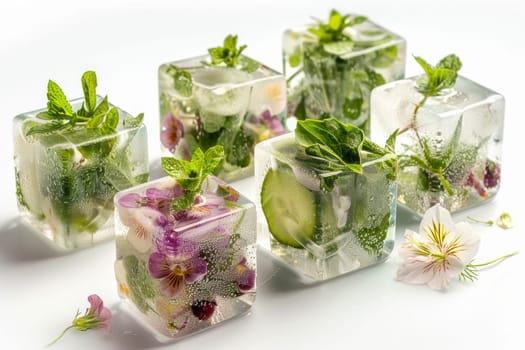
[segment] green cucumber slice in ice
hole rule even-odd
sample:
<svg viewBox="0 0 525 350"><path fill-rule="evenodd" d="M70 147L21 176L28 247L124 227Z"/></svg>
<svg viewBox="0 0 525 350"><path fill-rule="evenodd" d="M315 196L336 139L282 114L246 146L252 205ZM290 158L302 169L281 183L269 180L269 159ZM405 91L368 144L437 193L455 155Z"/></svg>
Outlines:
<svg viewBox="0 0 525 350"><path fill-rule="evenodd" d="M303 248L305 242L310 241L314 234L316 223L315 197L313 193L298 182L297 181L291 169L287 167L281 167L277 169L271 169L266 173L261 192L261 203L264 214L267 220L269 229L274 238L282 244L297 248Z"/></svg>

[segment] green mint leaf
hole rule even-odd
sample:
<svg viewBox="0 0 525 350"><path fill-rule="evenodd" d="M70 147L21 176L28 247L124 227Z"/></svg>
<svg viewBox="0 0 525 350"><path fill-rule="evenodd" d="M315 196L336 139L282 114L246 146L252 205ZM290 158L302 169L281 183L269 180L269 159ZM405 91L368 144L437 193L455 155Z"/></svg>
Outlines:
<svg viewBox="0 0 525 350"><path fill-rule="evenodd" d="M375 51L373 54L374 57L370 61L373 66L379 68L386 68L393 64L397 60L398 54L398 49L397 45L393 45L386 48ZM388 38L391 40L391 37Z"/></svg>
<svg viewBox="0 0 525 350"><path fill-rule="evenodd" d="M324 44L342 41L351 41L350 36L345 31L346 28L362 23L368 19L363 16L356 16L351 18L348 14L343 16L337 10L331 10L328 21L325 23L321 21L317 22L316 26L309 28L308 31L317 37L320 43Z"/></svg>
<svg viewBox="0 0 525 350"><path fill-rule="evenodd" d="M456 55L452 54L445 57L434 67L432 66L426 61L420 57L414 57L416 61L423 69L425 73L425 77L418 80L417 82L419 91L426 96L436 96L444 89L450 88L454 86L457 79L458 73L462 66L460 59Z"/></svg>
<svg viewBox="0 0 525 350"><path fill-rule="evenodd" d="M86 123L86 128L90 129L94 129L99 127L102 123L104 120L105 114L101 113L97 114L94 114Z"/></svg>
<svg viewBox="0 0 525 350"><path fill-rule="evenodd" d="M156 294L153 281L146 263L140 260L134 255L129 255L123 258L123 263L126 273L126 277L130 291L130 296L134 303L141 312L145 314L151 309L148 300L153 298Z"/></svg>
<svg viewBox="0 0 525 350"><path fill-rule="evenodd" d="M224 49L227 49L231 51L235 51L237 46L237 36L229 35L224 39L223 44Z"/></svg>
<svg viewBox="0 0 525 350"><path fill-rule="evenodd" d="M185 168L190 165L187 165L188 161L167 157L162 157L161 160L161 164L162 168L167 175L172 177L176 179L185 176L184 168L185 170Z"/></svg>
<svg viewBox="0 0 525 350"><path fill-rule="evenodd" d="M57 116L49 114L49 112L45 111L43 112L39 112L36 116L36 118L44 120L51 120L62 119L61 116Z"/></svg>
<svg viewBox="0 0 525 350"><path fill-rule="evenodd" d="M185 198L178 198L173 202L172 206L178 210L185 209L191 205L195 196L201 193L204 182L209 175L213 174L221 163L224 157L224 150L222 146L217 145L208 149L205 154L199 147L194 152L191 161L166 157L161 157L161 165L166 174L174 178L177 182L185 191Z"/></svg>
<svg viewBox="0 0 525 350"><path fill-rule="evenodd" d="M81 82L82 80L82 85L85 101L85 105L87 109L88 114L94 111L96 104L96 94L97 80L96 73L92 71L87 71L82 75Z"/></svg>
<svg viewBox="0 0 525 350"><path fill-rule="evenodd" d="M233 142L229 151L226 158L227 162L233 165L241 167L247 167L250 163L252 158L251 153L254 142L253 136L248 131L243 128L240 128L234 137Z"/></svg>
<svg viewBox="0 0 525 350"><path fill-rule="evenodd" d="M48 90L47 94L48 100L48 112L50 115L67 116L72 116L73 114L72 108L61 88L56 83L49 79L48 86Z"/></svg>
<svg viewBox="0 0 525 350"><path fill-rule="evenodd" d="M361 116L363 101L364 103L363 98L359 97L359 98L350 99L346 98L345 99L343 106L343 114L345 118L349 119L354 120L360 117Z"/></svg>
<svg viewBox="0 0 525 350"><path fill-rule="evenodd" d="M454 54L451 54L447 56L440 60L436 66L436 68L443 68L452 70L457 72L458 71L462 68L462 63L458 56Z"/></svg>
<svg viewBox="0 0 525 350"><path fill-rule="evenodd" d="M175 198L172 202L172 208L176 211L180 211L184 210L188 208L193 204L195 197L196 193L190 192L188 191L183 194L185 195Z"/></svg>
<svg viewBox="0 0 525 350"><path fill-rule="evenodd" d="M247 46L243 45L237 48L237 36L232 35L228 35L223 42L223 47L217 47L209 48L208 50L211 60L211 65L217 65L224 64L228 67L236 67L239 62L239 58L242 52L245 50Z"/></svg>
<svg viewBox="0 0 525 350"><path fill-rule="evenodd" d="M126 127L133 128L141 126L143 122L144 117L144 113L140 113L137 117L132 118L128 118L123 121L124 126Z"/></svg>
<svg viewBox="0 0 525 350"><path fill-rule="evenodd" d="M390 212L387 212L380 222L377 226L373 226L363 227L357 232L356 237L360 245L364 249L370 254L375 256L379 256L383 250L384 242L386 238L390 224Z"/></svg>
<svg viewBox="0 0 525 350"><path fill-rule="evenodd" d="M248 73L252 73L256 71L260 66L260 64L256 61L250 58L245 56L240 56L239 61L240 69Z"/></svg>
<svg viewBox="0 0 525 350"><path fill-rule="evenodd" d="M46 134L58 131L63 129L67 127L69 124L56 121L35 125L28 128L25 134L27 136L38 134Z"/></svg>
<svg viewBox="0 0 525 350"><path fill-rule="evenodd" d="M352 51L354 44L353 42L349 40L344 40L346 41L339 41L324 43L323 46L324 51L331 54L339 56L342 55L346 54Z"/></svg>
<svg viewBox="0 0 525 350"><path fill-rule="evenodd" d="M193 86L193 82L192 77L190 73L177 67L173 65L169 65L167 73L173 77L174 83L173 81L175 91L183 97L190 97L192 94Z"/></svg>
<svg viewBox="0 0 525 350"><path fill-rule="evenodd" d="M361 160L361 151L364 140L364 134L362 130L349 124L345 124L334 118L319 120L314 120L310 119L298 121L295 131L295 137L298 144L304 148L307 156L325 159L333 170L347 169L353 171L360 172Z"/></svg>
<svg viewBox="0 0 525 350"><path fill-rule="evenodd" d="M217 145L217 146L212 147L207 150L204 155L203 166L203 173L210 174L214 174L220 165L225 156L224 149L222 146Z"/></svg>
<svg viewBox="0 0 525 350"><path fill-rule="evenodd" d="M109 110L104 121L102 126L104 130L108 131L109 132L114 133L118 125L119 121L119 113L116 107L114 107L110 110Z"/></svg>
<svg viewBox="0 0 525 350"><path fill-rule="evenodd" d="M288 62L290 66L290 67L295 68L299 66L301 64L302 60L302 51L300 45L299 45L297 46L296 46L293 52L288 58Z"/></svg>
<svg viewBox="0 0 525 350"><path fill-rule="evenodd" d="M330 28L330 29L334 30L334 31L339 29L344 23L343 24L343 19L341 15L338 11L334 10L331 10L331 11L328 23Z"/></svg>
<svg viewBox="0 0 525 350"><path fill-rule="evenodd" d="M95 109L93 112L93 116L95 116L99 114L104 115L108 112L109 108L109 105L108 98L106 95L104 98Z"/></svg>

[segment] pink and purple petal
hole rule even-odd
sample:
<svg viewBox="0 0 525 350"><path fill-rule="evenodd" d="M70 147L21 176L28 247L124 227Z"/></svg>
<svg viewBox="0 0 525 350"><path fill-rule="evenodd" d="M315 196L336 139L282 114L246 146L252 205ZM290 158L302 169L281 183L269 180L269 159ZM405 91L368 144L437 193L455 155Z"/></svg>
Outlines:
<svg viewBox="0 0 525 350"><path fill-rule="evenodd" d="M164 278L170 275L171 273L170 267L167 259L166 255L159 253L155 252L150 255L148 263L148 266L151 276L158 279Z"/></svg>
<svg viewBox="0 0 525 350"><path fill-rule="evenodd" d="M138 208L142 206L143 204L143 199L139 194L135 193L129 193L119 198L118 203L121 206L127 208Z"/></svg>
<svg viewBox="0 0 525 350"><path fill-rule="evenodd" d="M166 296L171 297L175 297L180 294L183 290L184 284L184 280L183 276L176 275L170 272L170 275L160 281L160 286L159 284L160 289Z"/></svg>
<svg viewBox="0 0 525 350"><path fill-rule="evenodd" d="M170 112L164 116L162 123L161 139L161 143L168 149L172 152L174 152L176 147L184 135L183 123Z"/></svg>
<svg viewBox="0 0 525 350"><path fill-rule="evenodd" d="M207 263L205 260L198 257L193 258L188 261L189 265L190 268L186 271L188 272L185 276L185 278L186 282L191 284L192 283L200 279L206 275L207 271Z"/></svg>

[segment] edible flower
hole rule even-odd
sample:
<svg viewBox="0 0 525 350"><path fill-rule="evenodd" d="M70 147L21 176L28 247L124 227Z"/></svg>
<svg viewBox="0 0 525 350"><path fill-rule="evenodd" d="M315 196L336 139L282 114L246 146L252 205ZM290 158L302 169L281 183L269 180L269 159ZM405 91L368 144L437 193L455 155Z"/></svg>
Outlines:
<svg viewBox="0 0 525 350"><path fill-rule="evenodd" d="M175 152L176 147L184 135L184 128L182 123L180 119L176 117L171 111L164 116L162 121L161 138L161 142L163 146L167 148L171 153Z"/></svg>
<svg viewBox="0 0 525 350"><path fill-rule="evenodd" d="M56 339L51 342L48 346L52 345L62 338L67 331L73 328L81 331L85 331L90 329L99 328L103 329L107 333L111 332L110 322L112 317L110 310L108 308L104 307L102 299L96 294L91 294L88 298L90 305L86 310L85 315L79 316L80 312L78 311L71 325L65 329Z"/></svg>
<svg viewBox="0 0 525 350"><path fill-rule="evenodd" d="M459 279L472 281L477 279L477 268L487 266L499 262L518 253L508 254L485 263L474 264L473 260L478 251L480 242L480 235L473 230L470 224L466 222L454 223L448 210L437 204L427 210L421 222L418 233L406 229L405 241L400 250L400 255L403 261L397 272L397 279L410 284L426 284L434 290L444 290L448 288L452 277L458 277Z"/></svg>

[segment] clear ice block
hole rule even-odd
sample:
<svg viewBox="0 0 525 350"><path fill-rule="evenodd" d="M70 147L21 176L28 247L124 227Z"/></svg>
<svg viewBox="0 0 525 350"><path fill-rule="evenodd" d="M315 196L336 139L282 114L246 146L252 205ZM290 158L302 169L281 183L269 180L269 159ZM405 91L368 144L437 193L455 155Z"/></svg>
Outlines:
<svg viewBox="0 0 525 350"><path fill-rule="evenodd" d="M504 113L504 99L501 95L466 78L458 76L455 86L434 97L428 97L419 108L424 97L417 89L417 81L422 77L415 77L390 83L375 89L372 94L372 139L377 142L383 142L392 131L399 129L396 145L396 151L399 155L398 190L398 203L421 215L429 208L438 203L452 212L481 204L493 197L499 189L500 183L501 159Z"/></svg>
<svg viewBox="0 0 525 350"><path fill-rule="evenodd" d="M114 135L106 136L98 134L95 129L76 128L51 133L26 136L27 131L30 127L42 122L36 115L48 109L43 109L15 116L13 125L14 145L14 159L18 208L23 218L33 227L58 246L68 250L87 247L114 237L113 224L113 195L119 191L147 181L148 173L147 135L145 126L126 126L125 121L133 116L119 109L120 122ZM83 99L70 101L74 111L81 107Z"/></svg>
<svg viewBox="0 0 525 350"><path fill-rule="evenodd" d="M269 236L271 252L308 280L320 281L328 279L384 261L393 249L395 237L396 205L396 184L375 164L364 165L363 174L347 172L337 178L332 192L320 189L320 174L297 158L298 148L293 134L288 134L257 144L255 152L256 159L255 178L257 188L258 218L258 231L262 240Z"/></svg>
<svg viewBox="0 0 525 350"><path fill-rule="evenodd" d="M368 20L360 24L345 29L345 33L352 39L353 45L325 49L316 36L309 32L307 26L286 30L283 36L283 69L288 85L288 115L301 119L309 118L314 119L333 117L361 128L367 136L370 132L370 94L373 88L382 84L399 79L404 78L406 42L403 38Z"/></svg>
<svg viewBox="0 0 525 350"><path fill-rule="evenodd" d="M286 115L286 83L283 75L245 56L240 55L238 67L212 66L208 55L162 64L159 68L159 78L161 141L164 151L169 151L178 158L189 160L194 150L199 147L204 151L215 145L223 145L226 157L218 176L227 181L253 175L253 147L258 142L285 132L284 126ZM249 73L243 68L250 64Z"/></svg>
<svg viewBox="0 0 525 350"><path fill-rule="evenodd" d="M172 178L166 177L119 193L115 196L116 248L117 258L115 264L115 271L120 297L128 301L137 316L153 330L159 340L179 339L217 324L248 311L254 302L256 293L255 279L256 275L256 214L254 204L217 178L209 177L207 190L197 197L193 205L186 210L175 212L171 205L173 198L182 195L182 190Z"/></svg>

